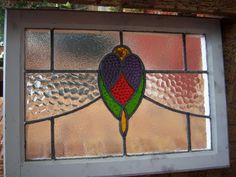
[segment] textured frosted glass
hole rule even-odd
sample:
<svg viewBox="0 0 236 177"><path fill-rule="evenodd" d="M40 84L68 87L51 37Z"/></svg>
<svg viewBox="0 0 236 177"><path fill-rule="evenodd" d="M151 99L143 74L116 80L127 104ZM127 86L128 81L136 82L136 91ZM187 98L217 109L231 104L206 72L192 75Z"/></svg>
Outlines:
<svg viewBox="0 0 236 177"><path fill-rule="evenodd" d="M123 148L121 136L119 130L118 122L111 114L107 109L101 99L88 107L75 113L64 116L55 120L55 132L56 154L57 157L64 157L87 156L96 156L113 155L122 154Z"/></svg>
<svg viewBox="0 0 236 177"><path fill-rule="evenodd" d="M28 160L47 159L51 157L51 142L50 125L50 121L46 121L44 122L38 123L25 126L26 142L26 159Z"/></svg>
<svg viewBox="0 0 236 177"><path fill-rule="evenodd" d="M97 73L53 73L27 73L26 76L26 120L37 119L56 115L75 109L84 105L92 101L100 95L97 84Z"/></svg>
<svg viewBox="0 0 236 177"><path fill-rule="evenodd" d="M146 100L143 100L140 106L137 111L129 121L129 128L127 138L127 153L144 153L155 152L159 153L166 152L180 151L187 150L187 143L186 120L186 116L183 114L179 114L160 107Z"/></svg>
<svg viewBox="0 0 236 177"><path fill-rule="evenodd" d="M175 109L193 113L203 115L209 115L209 109L208 90L207 85L208 87L207 74L160 74L150 73L146 75L146 86L145 95L160 103Z"/></svg>
<svg viewBox="0 0 236 177"><path fill-rule="evenodd" d="M29 29L31 30L26 30L25 35L25 64L26 69L32 69L30 70L39 69L50 69L50 31L48 30L44 30L36 29L38 30Z"/></svg>
<svg viewBox="0 0 236 177"><path fill-rule="evenodd" d="M210 125L210 121L211 120L207 119L196 117L191 116L191 135L192 149L194 150L209 149L211 148L211 144Z"/></svg>
<svg viewBox="0 0 236 177"><path fill-rule="evenodd" d="M106 54L111 52L114 47L120 43L119 38L119 32L113 32L91 31L81 31L55 30L54 37L55 41L54 43L55 69L65 70L66 69L76 70L83 69L81 70L98 69L99 64L102 59Z"/></svg>
<svg viewBox="0 0 236 177"><path fill-rule="evenodd" d="M202 35L186 35L186 49L187 65L189 70L207 70L206 59L206 52L205 37Z"/></svg>
<svg viewBox="0 0 236 177"><path fill-rule="evenodd" d="M144 64L146 69L150 70L154 69L165 70L165 69L172 70L181 70L184 68L183 65L183 48L182 35L180 34L171 34L149 33L144 33L128 32L124 32L123 35L124 45L126 45L131 49L133 53L137 54L140 57Z"/></svg>

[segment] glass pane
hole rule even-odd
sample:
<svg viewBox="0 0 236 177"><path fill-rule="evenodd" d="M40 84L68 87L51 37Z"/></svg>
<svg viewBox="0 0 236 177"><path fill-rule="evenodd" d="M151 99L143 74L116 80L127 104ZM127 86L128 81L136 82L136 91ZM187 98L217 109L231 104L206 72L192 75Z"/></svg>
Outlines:
<svg viewBox="0 0 236 177"><path fill-rule="evenodd" d="M206 55L206 50L205 37L202 35L186 35L186 53L188 69L191 70L207 70Z"/></svg>
<svg viewBox="0 0 236 177"><path fill-rule="evenodd" d="M26 69L32 70L37 69L39 70L50 69L50 32L49 30L33 29L28 29L30 30L26 30L25 35L25 64Z"/></svg>
<svg viewBox="0 0 236 177"><path fill-rule="evenodd" d="M187 150L187 139L186 120L186 116L183 114L179 114L160 107L146 100L143 100L140 106L137 111L129 121L129 128L127 138L127 151L130 155L130 153L139 153L156 152L160 153L163 152L167 152L180 151Z"/></svg>
<svg viewBox="0 0 236 177"><path fill-rule="evenodd" d="M100 98L100 94L97 82L97 74L89 70L97 70L101 60L107 54L111 52L114 47L120 44L119 32L101 31L61 30L55 30L54 39L54 61L55 69L64 71L53 73L26 73L25 79L26 87L25 95L26 105L26 121L55 116L55 148L56 158L85 157L98 157L118 155L123 156L123 140L121 134L124 126L129 125L126 140L127 154L162 153L188 151L186 115L175 112L159 106L161 104L177 110L202 115L209 115L208 75L204 74L178 73L174 74L150 73L150 71L146 74L146 82L145 95L151 99L143 99L139 107L127 124L122 116L120 122L116 120ZM144 63L147 70L183 70L183 42L181 34L150 33L134 32L123 32L123 43L129 47L133 53L138 55ZM50 30L26 30L26 69L50 69ZM50 121L25 126L26 138L26 157L30 160L50 158L51 152ZM204 35L186 35L187 63L189 70L206 70L206 49ZM206 149L211 148L210 129L210 120L191 116L191 141L193 150ZM87 70L74 73L66 70ZM124 115L119 112L117 115Z"/></svg>
<svg viewBox="0 0 236 177"><path fill-rule="evenodd" d="M42 122L25 126L26 140L26 159L28 160L32 160L47 159L51 158L51 140L50 125L50 121L44 121L46 122Z"/></svg>
<svg viewBox="0 0 236 177"><path fill-rule="evenodd" d="M210 149L211 147L211 132L210 123L210 119L201 118L197 117L191 116L191 135L192 149L195 150L199 150Z"/></svg>
<svg viewBox="0 0 236 177"><path fill-rule="evenodd" d="M55 120L55 132L56 156L60 158L61 157L89 156L102 156L122 154L123 149L123 145L121 136L119 130L118 122L111 114L107 109L101 99L88 107L75 113L64 116Z"/></svg>
<svg viewBox="0 0 236 177"><path fill-rule="evenodd" d="M209 106L208 85L207 74L160 74L150 73L146 75L146 84L145 95L158 102L165 105L175 109L202 115L209 115Z"/></svg>
<svg viewBox="0 0 236 177"><path fill-rule="evenodd" d="M124 45L126 45L131 49L133 53L138 55L140 57L144 64L146 69L149 70L156 70L154 69L163 70L181 70L184 68L183 63L183 46L182 35L180 34L171 34L149 33L126 32L125 32L123 34Z"/></svg>
<svg viewBox="0 0 236 177"><path fill-rule="evenodd" d="M96 99L100 95L98 90L97 81L97 73L26 73L26 103L26 120L38 119L42 118L49 117L64 113L70 111L87 104Z"/></svg>
<svg viewBox="0 0 236 177"><path fill-rule="evenodd" d="M97 70L99 64L102 59L106 54L111 52L114 47L120 43L119 38L119 32L95 31L81 31L55 30L54 39L55 39L54 44L55 69L63 70L67 69L74 70Z"/></svg>

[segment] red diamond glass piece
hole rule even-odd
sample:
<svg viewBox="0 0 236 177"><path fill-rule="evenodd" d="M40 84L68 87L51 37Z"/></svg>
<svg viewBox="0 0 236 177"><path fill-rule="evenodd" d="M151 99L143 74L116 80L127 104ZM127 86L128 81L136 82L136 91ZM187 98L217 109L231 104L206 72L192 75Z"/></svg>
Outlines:
<svg viewBox="0 0 236 177"><path fill-rule="evenodd" d="M111 93L114 98L122 105L125 105L129 99L130 99L134 92L134 90L127 81L123 73L122 72L119 78L111 89Z"/></svg>

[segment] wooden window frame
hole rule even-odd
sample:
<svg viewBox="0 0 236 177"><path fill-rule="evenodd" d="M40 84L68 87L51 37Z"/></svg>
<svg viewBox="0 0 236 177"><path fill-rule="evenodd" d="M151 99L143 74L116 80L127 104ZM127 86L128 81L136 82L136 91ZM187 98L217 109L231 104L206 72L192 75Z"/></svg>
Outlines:
<svg viewBox="0 0 236 177"><path fill-rule="evenodd" d="M220 26L220 21L216 19L164 16L137 14L90 12L60 11L54 10L17 10L11 9L7 10L5 30L5 45L4 88L4 118L5 122L4 127L4 172L6 177L63 177L68 176L72 177L85 176L117 176L174 172L225 167L229 166L228 137L225 88L221 33ZM171 154L147 155L143 156L107 158L105 159L83 159L65 160L35 161L27 162L24 158L24 30L27 28L45 28L52 29L56 28L71 29L114 30L145 31L150 32L154 31L203 34L206 36L210 98L212 145L212 149L208 151L186 152Z"/></svg>

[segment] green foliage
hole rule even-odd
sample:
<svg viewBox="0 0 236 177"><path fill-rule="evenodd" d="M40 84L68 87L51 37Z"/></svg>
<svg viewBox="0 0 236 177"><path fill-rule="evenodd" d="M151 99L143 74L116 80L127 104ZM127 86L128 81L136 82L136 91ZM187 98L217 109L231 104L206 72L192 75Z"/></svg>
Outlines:
<svg viewBox="0 0 236 177"><path fill-rule="evenodd" d="M61 7L61 8L72 9L72 4L68 2L66 4L62 4Z"/></svg>
<svg viewBox="0 0 236 177"><path fill-rule="evenodd" d="M122 112L122 107L115 101L113 97L111 97L105 86L103 81L100 75L98 78L99 83L98 81L98 84L101 91L101 95L106 105L113 114L118 120L120 120L121 110Z"/></svg>
<svg viewBox="0 0 236 177"><path fill-rule="evenodd" d="M127 117L128 119L131 118L131 117L136 110L139 105L141 100L143 97L143 92L145 88L144 86L145 82L144 76L143 75L139 86L135 94L136 95L133 95L132 99L126 104L125 108L126 114L127 112Z"/></svg>

